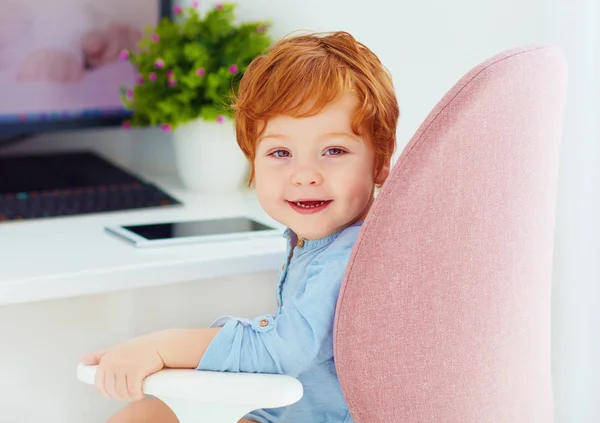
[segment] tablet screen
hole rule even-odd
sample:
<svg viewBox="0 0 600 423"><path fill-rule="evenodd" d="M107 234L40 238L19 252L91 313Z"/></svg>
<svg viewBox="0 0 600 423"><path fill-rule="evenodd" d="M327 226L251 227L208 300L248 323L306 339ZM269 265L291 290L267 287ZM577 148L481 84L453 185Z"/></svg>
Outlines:
<svg viewBox="0 0 600 423"><path fill-rule="evenodd" d="M237 233L244 233L262 231L276 229L247 218L239 217L241 218L231 218L208 220L173 222L143 225L128 226L124 226L124 228L148 240L171 239L185 237L194 237L208 235L223 235Z"/></svg>

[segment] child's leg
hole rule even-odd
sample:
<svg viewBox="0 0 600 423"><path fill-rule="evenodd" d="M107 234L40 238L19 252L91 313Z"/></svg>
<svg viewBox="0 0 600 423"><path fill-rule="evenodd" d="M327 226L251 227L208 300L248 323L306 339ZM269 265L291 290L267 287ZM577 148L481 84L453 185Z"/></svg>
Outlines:
<svg viewBox="0 0 600 423"><path fill-rule="evenodd" d="M125 407L110 418L107 423L179 423L178 419L168 406L161 401L155 398L146 398L146 399L130 403ZM237 423L256 423L250 420L242 419Z"/></svg>
<svg viewBox="0 0 600 423"><path fill-rule="evenodd" d="M175 415L167 405L156 398L149 397L142 400L130 403L110 418L106 423L179 423L179 422Z"/></svg>

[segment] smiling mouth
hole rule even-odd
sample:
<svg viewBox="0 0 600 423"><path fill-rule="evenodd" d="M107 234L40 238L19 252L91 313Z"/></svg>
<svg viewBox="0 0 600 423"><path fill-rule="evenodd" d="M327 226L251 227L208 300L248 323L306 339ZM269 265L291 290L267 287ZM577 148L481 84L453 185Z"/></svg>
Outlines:
<svg viewBox="0 0 600 423"><path fill-rule="evenodd" d="M299 201L287 201L290 206L294 210L298 213L305 215L318 213L326 208L334 200L301 200Z"/></svg>
<svg viewBox="0 0 600 423"><path fill-rule="evenodd" d="M312 200L308 201L300 201L290 202L293 204L299 207L310 209L311 208L316 208L322 206L326 203L330 202L330 200Z"/></svg>

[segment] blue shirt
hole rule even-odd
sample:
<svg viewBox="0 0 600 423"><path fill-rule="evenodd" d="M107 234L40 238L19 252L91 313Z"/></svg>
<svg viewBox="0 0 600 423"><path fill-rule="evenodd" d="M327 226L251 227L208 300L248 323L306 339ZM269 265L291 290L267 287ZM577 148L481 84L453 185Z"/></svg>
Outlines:
<svg viewBox="0 0 600 423"><path fill-rule="evenodd" d="M289 239L287 261L280 273L277 294L278 306L274 315L268 314L252 319L248 319L225 316L214 322L211 327L222 327L209 346L198 365L198 370L284 374L297 378L303 384L304 394L301 400L287 407L256 410L245 417L261 423L353 423L341 390L334 363L333 352L333 326L336 306L340 287L351 252L362 223L362 221L331 235L317 240L305 240L303 245L292 248L295 242L295 236L288 228L284 235Z"/></svg>

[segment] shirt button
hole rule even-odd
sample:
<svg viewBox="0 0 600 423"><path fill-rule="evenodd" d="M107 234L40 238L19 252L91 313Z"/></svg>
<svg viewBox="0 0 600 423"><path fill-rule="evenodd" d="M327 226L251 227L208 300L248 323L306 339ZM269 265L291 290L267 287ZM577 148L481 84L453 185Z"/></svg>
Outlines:
<svg viewBox="0 0 600 423"><path fill-rule="evenodd" d="M285 266L285 264L282 264L281 269L282 270L284 270Z"/></svg>
<svg viewBox="0 0 600 423"><path fill-rule="evenodd" d="M268 326L269 323L267 319L262 319L259 323L259 324L261 327L265 327Z"/></svg>
<svg viewBox="0 0 600 423"><path fill-rule="evenodd" d="M297 244L298 247L303 247L304 245L304 240L302 239L300 239Z"/></svg>

